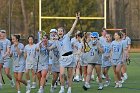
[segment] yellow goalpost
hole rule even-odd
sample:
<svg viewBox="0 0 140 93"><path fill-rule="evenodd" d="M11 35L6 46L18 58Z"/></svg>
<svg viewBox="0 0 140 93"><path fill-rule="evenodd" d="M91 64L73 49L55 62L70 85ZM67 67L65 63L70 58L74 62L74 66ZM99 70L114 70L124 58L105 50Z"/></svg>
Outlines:
<svg viewBox="0 0 140 93"><path fill-rule="evenodd" d="M39 0L39 31L43 30L41 29L42 25L42 20L53 19L67 19L65 20L71 19L75 19L75 17L55 17L47 16L43 16L41 15L41 11L42 7L41 9L42 4L42 0ZM106 21L106 17L107 19L106 14L106 0L104 0L104 16L102 17L80 17L80 19L85 20L104 20L104 28L106 28L106 24L107 26Z"/></svg>

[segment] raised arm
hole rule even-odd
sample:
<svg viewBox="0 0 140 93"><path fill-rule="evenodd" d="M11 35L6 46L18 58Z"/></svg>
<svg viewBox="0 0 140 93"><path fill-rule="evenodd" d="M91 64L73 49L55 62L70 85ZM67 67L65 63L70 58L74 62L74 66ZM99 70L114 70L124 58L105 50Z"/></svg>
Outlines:
<svg viewBox="0 0 140 93"><path fill-rule="evenodd" d="M72 26L72 27L68 33L69 35L70 36L73 32L79 19L80 19L80 12L78 13L76 13L76 19Z"/></svg>

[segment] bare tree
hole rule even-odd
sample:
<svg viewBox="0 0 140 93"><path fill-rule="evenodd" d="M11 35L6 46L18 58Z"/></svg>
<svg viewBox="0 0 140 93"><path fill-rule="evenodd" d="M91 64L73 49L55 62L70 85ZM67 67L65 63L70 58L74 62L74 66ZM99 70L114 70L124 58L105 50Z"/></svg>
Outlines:
<svg viewBox="0 0 140 93"><path fill-rule="evenodd" d="M24 28L24 33L23 31L24 35L27 31L28 33L28 24L26 14L24 3L24 0L21 0L21 7L23 16Z"/></svg>

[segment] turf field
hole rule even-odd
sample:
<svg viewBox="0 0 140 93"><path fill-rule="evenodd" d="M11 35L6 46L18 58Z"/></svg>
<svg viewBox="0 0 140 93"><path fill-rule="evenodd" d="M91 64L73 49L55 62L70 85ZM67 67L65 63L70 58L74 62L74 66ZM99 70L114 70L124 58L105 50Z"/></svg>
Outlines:
<svg viewBox="0 0 140 93"><path fill-rule="evenodd" d="M113 72L112 68L111 68L109 73L111 78L111 85L108 87L104 88L104 90L99 91L97 90L98 86L96 82L94 81L92 81L91 87L92 88L87 91L84 91L82 88L83 83L81 82L74 82L72 88L72 93L140 93L140 53L131 53L131 63L132 64L128 65L128 74L129 76L127 81L123 84L123 88L114 89L116 88L114 88L115 84L114 83L113 75L112 71ZM6 84L2 86L4 87L1 90L0 88L0 93L17 93L15 89L16 88L11 88L10 83L9 85L9 81L5 75L4 74L4 78L6 82ZM48 84L45 88L45 93L49 93L50 85L51 77ZM25 93L25 87L26 86L22 85L21 90L22 93ZM37 93L37 90L39 89L34 89L30 92L33 93ZM59 93L58 92L60 88L59 86L58 86L55 92L55 93Z"/></svg>

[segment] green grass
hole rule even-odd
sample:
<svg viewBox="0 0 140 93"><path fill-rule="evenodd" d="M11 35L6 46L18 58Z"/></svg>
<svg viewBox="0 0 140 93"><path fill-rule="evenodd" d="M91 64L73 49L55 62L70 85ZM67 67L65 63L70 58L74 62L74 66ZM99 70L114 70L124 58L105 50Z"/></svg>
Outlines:
<svg viewBox="0 0 140 93"><path fill-rule="evenodd" d="M113 72L112 67L109 72L111 79L111 85L108 87L104 88L104 90L100 91L97 90L98 86L96 82L94 81L91 82L91 89L87 90L89 91L84 91L82 88L83 83L81 82L78 83L74 82L72 88L72 93L140 93L140 53L131 53L131 61L132 61L130 65L128 67L128 73L129 77L127 81L123 84L123 88L121 88L115 89L114 86L115 86L113 76ZM6 82L6 83L0 91L0 93L16 93L16 89L15 88L11 88L10 84L9 86L9 81L5 75L4 74L4 78ZM50 84L46 86L45 87L45 93L49 93ZM25 93L25 87L26 86L22 85L21 90L22 93ZM30 92L33 93L37 93L37 90L39 89L34 89ZM58 92L60 88L59 86L58 86L55 92L55 93L59 93ZM50 78L49 83L51 80Z"/></svg>

